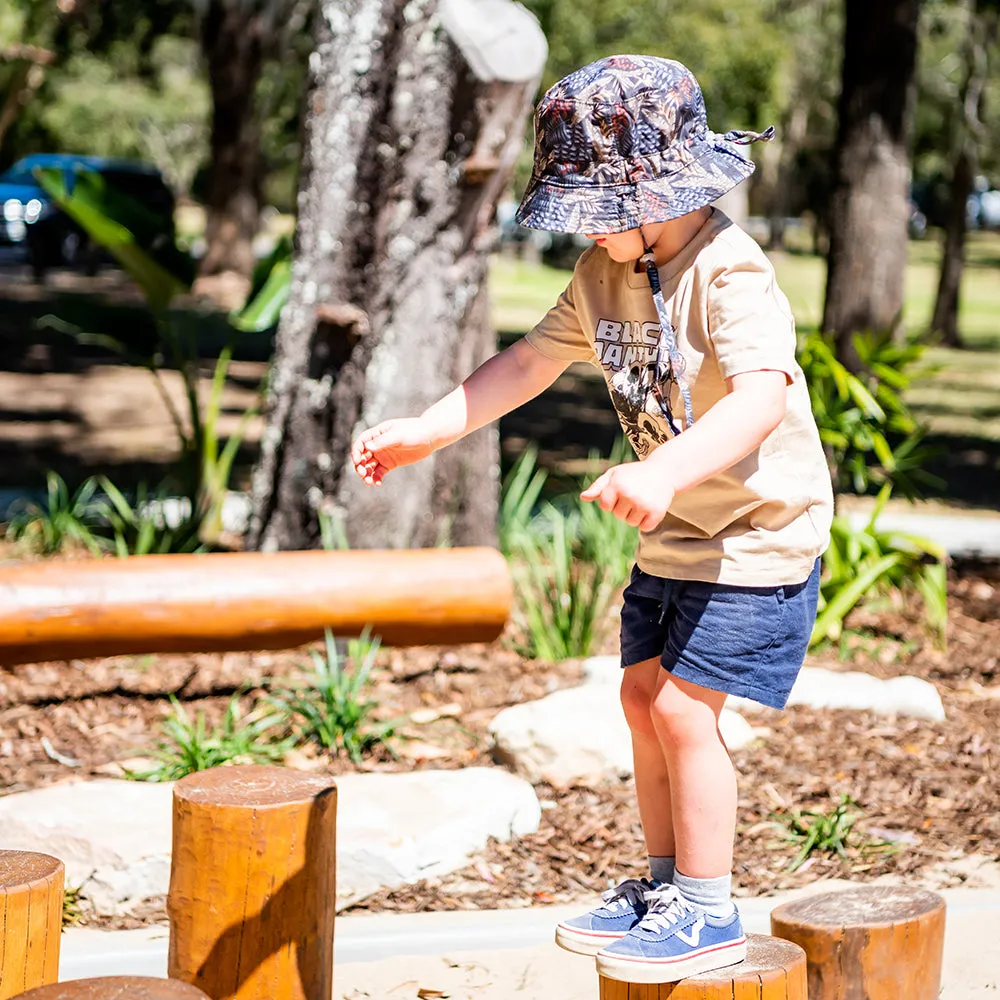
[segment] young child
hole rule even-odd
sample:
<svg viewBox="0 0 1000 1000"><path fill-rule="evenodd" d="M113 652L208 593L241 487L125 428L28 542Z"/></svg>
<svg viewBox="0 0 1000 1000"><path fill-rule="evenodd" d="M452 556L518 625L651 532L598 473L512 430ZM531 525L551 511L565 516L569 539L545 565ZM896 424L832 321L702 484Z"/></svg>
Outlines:
<svg viewBox="0 0 1000 1000"><path fill-rule="evenodd" d="M622 703L632 736L636 793L650 865L649 878L628 880L605 894L599 907L557 926L556 941L569 950L597 956L598 971L611 979L666 983L743 960L746 940L730 892L737 799L735 772L717 725L727 693L783 708L803 659L816 612L820 555L827 542L832 510L831 484L795 350L794 322L771 266L754 241L710 204L754 171L740 145L772 134L709 132L701 92L692 74L677 62L652 57L616 56L585 66L550 88L537 108L534 171L517 216L525 227L586 234L597 243L581 255L568 288L533 331L476 370L462 385L417 417L387 421L361 434L351 456L357 472L369 485L380 486L390 470L419 460L538 395L574 361L587 361L602 369L622 426L641 461L609 468L581 496L640 529L638 552L621 615Z"/></svg>

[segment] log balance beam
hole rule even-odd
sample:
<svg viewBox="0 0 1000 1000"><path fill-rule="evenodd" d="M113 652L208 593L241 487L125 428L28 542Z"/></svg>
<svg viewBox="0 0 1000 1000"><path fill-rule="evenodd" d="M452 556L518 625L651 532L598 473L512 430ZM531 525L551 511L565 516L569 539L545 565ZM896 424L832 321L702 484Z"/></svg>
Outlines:
<svg viewBox="0 0 1000 1000"><path fill-rule="evenodd" d="M512 587L507 565L500 553L487 547L454 549L318 551L149 556L19 564L0 567L0 665L128 654L213 652L293 648L320 637L327 626L338 636L359 635L367 625L389 646L492 641L502 632L510 611Z"/></svg>

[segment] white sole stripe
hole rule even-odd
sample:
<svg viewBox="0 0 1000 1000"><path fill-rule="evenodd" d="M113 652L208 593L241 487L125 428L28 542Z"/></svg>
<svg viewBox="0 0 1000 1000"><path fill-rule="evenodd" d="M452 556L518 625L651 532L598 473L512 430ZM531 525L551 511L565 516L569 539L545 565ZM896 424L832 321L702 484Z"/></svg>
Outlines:
<svg viewBox="0 0 1000 1000"><path fill-rule="evenodd" d="M714 953L723 952L728 949L742 947L747 943L745 938L741 940L692 951L685 955L668 958L658 958L638 957L621 955L605 956L609 958L613 958L616 962L632 962L647 965L668 965L687 961L691 959Z"/></svg>

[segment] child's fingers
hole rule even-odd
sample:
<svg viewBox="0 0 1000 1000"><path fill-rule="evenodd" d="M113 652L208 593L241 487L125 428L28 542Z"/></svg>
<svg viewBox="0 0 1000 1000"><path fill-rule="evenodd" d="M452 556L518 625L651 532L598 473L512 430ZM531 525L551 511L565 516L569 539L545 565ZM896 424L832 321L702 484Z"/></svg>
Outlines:
<svg viewBox="0 0 1000 1000"><path fill-rule="evenodd" d="M587 488L579 494L584 501L593 501L599 499L610 479L610 470L604 473L600 476Z"/></svg>
<svg viewBox="0 0 1000 1000"><path fill-rule="evenodd" d="M382 485L384 477L389 470L381 464L378 464L364 477L366 484L378 487Z"/></svg>

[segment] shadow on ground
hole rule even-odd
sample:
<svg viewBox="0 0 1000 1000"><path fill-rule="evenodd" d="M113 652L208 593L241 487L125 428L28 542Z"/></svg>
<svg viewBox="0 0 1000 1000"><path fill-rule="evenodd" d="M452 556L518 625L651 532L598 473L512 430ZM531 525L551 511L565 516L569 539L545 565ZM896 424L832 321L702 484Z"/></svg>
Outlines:
<svg viewBox="0 0 1000 1000"><path fill-rule="evenodd" d="M161 481L176 458L176 436L146 370L126 364L118 353L103 347L80 344L71 330L105 334L127 343L135 352L148 353L156 341L155 325L139 294L122 273L106 268L95 278L56 272L45 286L32 284L26 268L0 267L0 388L4 392L0 418L0 488L36 489L44 484L46 471L55 470L72 486L99 471L124 488ZM602 377L586 365L573 365L551 389L500 422L503 470L507 470L530 442L539 445L539 463L551 471L550 489L558 492L585 473L589 453L608 455L620 432ZM936 434L927 441L939 451L926 468L946 482L943 488L928 493L968 507L995 507L1000 491L1000 440ZM269 335L243 335L238 341L224 401L223 437L253 401L274 344ZM197 343L207 374L231 332L224 313L189 299L175 314ZM238 457L234 482L243 482L256 458L257 425ZM509 343L515 335L504 332L500 343Z"/></svg>

